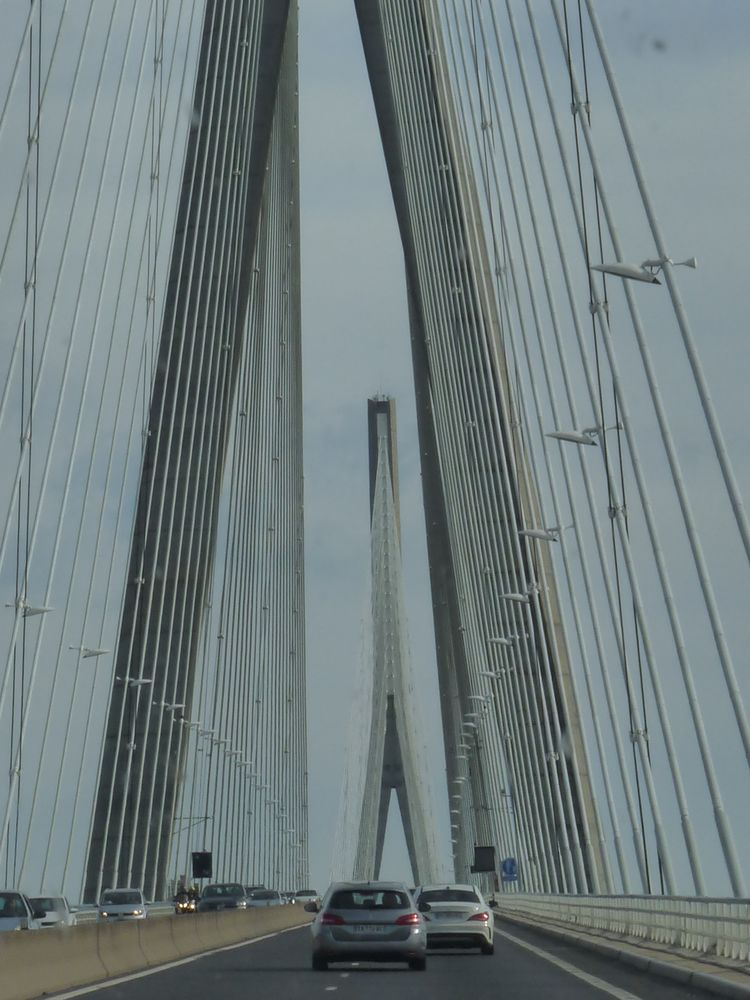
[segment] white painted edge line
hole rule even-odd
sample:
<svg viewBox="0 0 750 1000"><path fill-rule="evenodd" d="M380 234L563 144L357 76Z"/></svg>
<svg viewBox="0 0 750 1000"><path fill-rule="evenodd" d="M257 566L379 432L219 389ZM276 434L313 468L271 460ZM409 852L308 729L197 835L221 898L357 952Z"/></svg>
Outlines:
<svg viewBox="0 0 750 1000"><path fill-rule="evenodd" d="M637 995L606 982L561 959L542 949L495 927L495 933L557 966L564 971L619 1000L642 1000Z"/></svg>
<svg viewBox="0 0 750 1000"><path fill-rule="evenodd" d="M201 952L184 958L112 979L104 980L94 984L59 993L44 994L51 1000L66 1000L102 990L197 961L204 958L220 953L234 950L267 940L285 933L307 927L307 923L294 927L289 927L251 939Z"/></svg>
<svg viewBox="0 0 750 1000"><path fill-rule="evenodd" d="M668 960L648 957L643 961L640 955L618 947L618 942L609 939L597 942L579 935L575 926L570 927L535 925L527 918L512 917L504 913L500 915L496 909L495 914L507 922L514 923L540 934L547 935L573 946L621 963L640 972L686 986L690 985L714 995L750 1000L750 987L744 983L728 979L719 974L700 971L692 971ZM699 960L699 954L694 957Z"/></svg>

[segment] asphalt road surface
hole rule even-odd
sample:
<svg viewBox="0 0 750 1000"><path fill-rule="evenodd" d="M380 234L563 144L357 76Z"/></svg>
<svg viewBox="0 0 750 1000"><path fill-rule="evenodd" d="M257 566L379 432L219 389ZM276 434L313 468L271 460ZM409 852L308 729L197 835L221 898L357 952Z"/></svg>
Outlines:
<svg viewBox="0 0 750 1000"><path fill-rule="evenodd" d="M311 1000L335 995L336 1000L517 1000L603 1000L610 997L620 1000L705 1000L708 994L647 976L619 964L509 925L497 924L494 956L483 956L475 952L429 952L426 972L409 971L404 965L335 965L327 972L311 971L309 929L305 927L169 967L157 972L128 978L104 987L68 992L57 997L87 996L88 1000Z"/></svg>

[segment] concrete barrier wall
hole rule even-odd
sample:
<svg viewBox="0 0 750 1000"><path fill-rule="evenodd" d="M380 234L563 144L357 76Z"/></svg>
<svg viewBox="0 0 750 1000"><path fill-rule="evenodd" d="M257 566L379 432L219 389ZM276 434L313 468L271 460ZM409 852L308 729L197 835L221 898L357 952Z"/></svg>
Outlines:
<svg viewBox="0 0 750 1000"><path fill-rule="evenodd" d="M105 924L90 924L76 927L0 934L0 1000L31 1000L44 994L90 984L167 963L227 945L248 941L275 931L308 924L312 917L299 906L284 906L271 908L165 917L159 919Z"/></svg>

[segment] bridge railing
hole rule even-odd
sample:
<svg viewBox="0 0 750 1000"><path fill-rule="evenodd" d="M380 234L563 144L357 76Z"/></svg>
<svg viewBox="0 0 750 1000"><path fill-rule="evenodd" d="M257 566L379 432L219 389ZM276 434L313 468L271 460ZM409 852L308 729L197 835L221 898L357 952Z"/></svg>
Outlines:
<svg viewBox="0 0 750 1000"><path fill-rule="evenodd" d="M514 893L497 897L497 908L501 914L514 915L557 925L613 933L728 959L747 961L750 956L750 900L744 899L679 897L673 896L599 896L530 895Z"/></svg>

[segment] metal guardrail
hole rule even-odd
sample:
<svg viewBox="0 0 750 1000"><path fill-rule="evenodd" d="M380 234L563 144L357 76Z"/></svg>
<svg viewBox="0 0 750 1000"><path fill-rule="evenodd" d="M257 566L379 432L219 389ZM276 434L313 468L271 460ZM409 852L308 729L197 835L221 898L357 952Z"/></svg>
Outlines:
<svg viewBox="0 0 750 1000"><path fill-rule="evenodd" d="M742 961L750 960L750 900L744 899L649 896L565 896L512 893L495 897L498 911L562 925L615 933L687 950Z"/></svg>

